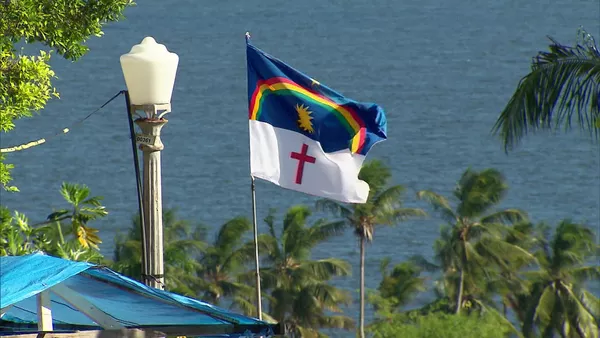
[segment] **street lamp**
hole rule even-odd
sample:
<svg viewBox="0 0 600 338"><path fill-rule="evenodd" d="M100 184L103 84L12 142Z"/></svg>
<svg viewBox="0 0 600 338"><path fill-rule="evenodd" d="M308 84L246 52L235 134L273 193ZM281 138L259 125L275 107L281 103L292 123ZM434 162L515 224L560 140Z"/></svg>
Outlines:
<svg viewBox="0 0 600 338"><path fill-rule="evenodd" d="M145 37L141 43L132 47L130 52L121 56L120 61L128 92L129 112L139 117L134 122L140 127L142 134L136 134L135 140L143 154L143 170L142 235L143 247L142 260L142 280L146 285L164 290L163 237L162 213L161 172L160 152L164 147L160 137L161 128L168 122L163 116L171 111L171 98L179 59L177 55L168 51L164 45L157 44L153 37ZM142 111L145 115L139 115L137 111Z"/></svg>

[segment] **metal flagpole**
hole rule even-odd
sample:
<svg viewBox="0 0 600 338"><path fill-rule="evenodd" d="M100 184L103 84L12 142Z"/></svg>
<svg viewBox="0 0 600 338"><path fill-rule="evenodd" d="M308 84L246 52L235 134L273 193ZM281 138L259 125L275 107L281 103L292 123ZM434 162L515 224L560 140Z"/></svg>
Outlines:
<svg viewBox="0 0 600 338"><path fill-rule="evenodd" d="M253 217L253 226L254 236L255 256L256 290L257 303L257 307L258 319L262 320L262 310L261 287L261 283L259 263L258 235L256 209L255 186L255 179L252 175L251 178L252 205Z"/></svg>
<svg viewBox="0 0 600 338"><path fill-rule="evenodd" d="M257 307L258 319L262 320L262 309L261 286L259 260L258 237L258 230L256 210L255 183L255 179L251 174L251 188L253 220L253 225L255 253L255 263L256 285L256 305ZM246 45L249 43L250 35L248 31L245 34Z"/></svg>

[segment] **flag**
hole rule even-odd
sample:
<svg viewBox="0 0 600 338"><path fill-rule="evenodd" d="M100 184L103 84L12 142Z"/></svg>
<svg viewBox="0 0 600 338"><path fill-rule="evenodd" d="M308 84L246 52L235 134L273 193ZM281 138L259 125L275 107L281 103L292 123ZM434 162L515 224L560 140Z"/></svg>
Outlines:
<svg viewBox="0 0 600 338"><path fill-rule="evenodd" d="M358 179L358 175L367 153L375 143L386 139L387 122L383 109L376 104L358 102L347 98L288 65L253 46L247 38L248 94L249 100L250 167L252 176L268 181L285 188L348 203L366 203L369 191L367 183Z"/></svg>

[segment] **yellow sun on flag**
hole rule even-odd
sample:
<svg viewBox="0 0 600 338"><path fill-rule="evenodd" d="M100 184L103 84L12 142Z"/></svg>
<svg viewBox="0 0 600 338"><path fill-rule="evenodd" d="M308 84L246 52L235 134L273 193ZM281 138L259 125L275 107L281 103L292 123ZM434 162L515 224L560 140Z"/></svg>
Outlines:
<svg viewBox="0 0 600 338"><path fill-rule="evenodd" d="M309 106L300 105L296 105L295 108L297 112L299 117L298 122L300 128L305 131L309 133L313 133L314 131L311 121L313 118L311 115L312 112L308 110Z"/></svg>

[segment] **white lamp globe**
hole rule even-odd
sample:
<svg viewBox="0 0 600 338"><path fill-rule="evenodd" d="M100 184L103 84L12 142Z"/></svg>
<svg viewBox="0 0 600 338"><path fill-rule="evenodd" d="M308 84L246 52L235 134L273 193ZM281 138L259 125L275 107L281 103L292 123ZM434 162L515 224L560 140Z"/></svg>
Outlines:
<svg viewBox="0 0 600 338"><path fill-rule="evenodd" d="M130 103L134 105L165 104L170 103L179 59L178 55L168 51L164 45L156 43L155 39L151 37L145 37L140 44L133 46L130 52L121 56L120 61L123 73L130 98Z"/></svg>

